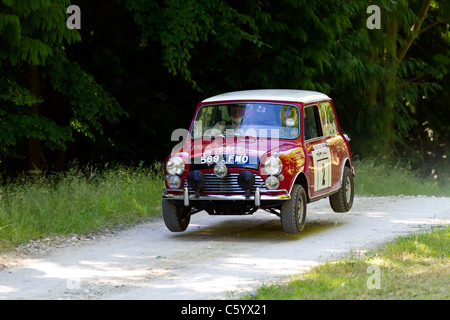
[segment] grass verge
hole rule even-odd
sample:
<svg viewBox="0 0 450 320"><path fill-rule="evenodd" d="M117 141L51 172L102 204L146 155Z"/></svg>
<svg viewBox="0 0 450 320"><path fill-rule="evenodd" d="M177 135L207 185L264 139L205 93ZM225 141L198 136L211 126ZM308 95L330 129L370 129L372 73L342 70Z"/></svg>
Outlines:
<svg viewBox="0 0 450 320"><path fill-rule="evenodd" d="M161 193L164 186L162 164L157 163L150 168L139 168L119 167L98 171L83 170L74 168L63 174L53 176L34 178L20 178L0 188L0 251L5 251L33 239L37 239L57 235L65 235L74 233L85 234L104 228L111 228L118 225L133 223L161 215Z"/></svg>
<svg viewBox="0 0 450 320"><path fill-rule="evenodd" d="M400 163L392 163L382 159L371 159L373 160L354 161L355 173L355 194L366 196L378 196L401 195L416 196L420 195L427 196L437 196L450 197L450 186L445 179L437 179L429 178L425 179L421 177L415 172L408 169Z"/></svg>
<svg viewBox="0 0 450 320"><path fill-rule="evenodd" d="M362 256L354 255L344 260L333 262L328 262L313 268L307 273L294 277L287 283L271 285L262 285L255 294L243 297L245 299L261 300L336 299L343 300L366 299L427 299L446 300L450 299L450 270L449 266L450 250L450 226L440 228L435 228L426 233L407 236L398 238L381 249L367 253Z"/></svg>

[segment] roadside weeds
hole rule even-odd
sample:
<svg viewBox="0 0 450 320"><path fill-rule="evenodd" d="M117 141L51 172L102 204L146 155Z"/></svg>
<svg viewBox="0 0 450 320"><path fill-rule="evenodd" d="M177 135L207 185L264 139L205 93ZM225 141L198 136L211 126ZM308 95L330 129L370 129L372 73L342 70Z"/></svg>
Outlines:
<svg viewBox="0 0 450 320"><path fill-rule="evenodd" d="M289 282L261 286L257 291L250 295L243 296L243 299L256 300L291 300L306 299L323 300L337 299L342 300L375 299L387 300L391 299L400 300L406 299L445 300L450 299L450 225L442 227L435 227L425 233L412 234L405 237L400 237L379 249L361 254L352 253L349 257L339 261L327 262L313 268L308 272L291 278Z"/></svg>

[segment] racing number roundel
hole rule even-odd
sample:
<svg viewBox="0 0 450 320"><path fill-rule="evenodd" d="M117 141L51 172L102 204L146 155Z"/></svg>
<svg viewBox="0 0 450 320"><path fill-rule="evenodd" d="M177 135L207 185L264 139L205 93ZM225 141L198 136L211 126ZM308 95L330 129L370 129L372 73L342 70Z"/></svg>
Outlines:
<svg viewBox="0 0 450 320"><path fill-rule="evenodd" d="M330 148L325 144L314 145L314 150L312 154L314 166L314 190L317 191L331 187L331 157Z"/></svg>

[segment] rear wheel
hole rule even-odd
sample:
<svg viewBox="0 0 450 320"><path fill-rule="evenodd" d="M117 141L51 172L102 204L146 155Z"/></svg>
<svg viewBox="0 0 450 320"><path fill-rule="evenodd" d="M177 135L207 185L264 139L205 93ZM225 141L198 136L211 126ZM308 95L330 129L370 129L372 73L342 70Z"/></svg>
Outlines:
<svg viewBox="0 0 450 320"><path fill-rule="evenodd" d="M186 230L190 222L190 218L189 211L186 207L182 206L178 206L174 204L167 199L163 199L162 207L163 213L163 218L166 226L170 231L175 232L181 232Z"/></svg>
<svg viewBox="0 0 450 320"><path fill-rule="evenodd" d="M281 209L281 222L284 232L289 233L298 233L302 231L305 225L306 221L306 204L307 202L306 193L302 185L296 184L293 187L291 194L291 199L283 202Z"/></svg>
<svg viewBox="0 0 450 320"><path fill-rule="evenodd" d="M350 210L352 206L354 197L354 184L353 175L351 171L348 167L344 167L344 170L342 179L342 183L341 187L338 192L329 197L330 204L334 212L346 212Z"/></svg>

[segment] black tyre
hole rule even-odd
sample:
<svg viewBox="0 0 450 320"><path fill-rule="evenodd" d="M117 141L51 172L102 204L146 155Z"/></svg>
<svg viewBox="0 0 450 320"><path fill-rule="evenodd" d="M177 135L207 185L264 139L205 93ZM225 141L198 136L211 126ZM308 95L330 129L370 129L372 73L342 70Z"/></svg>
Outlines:
<svg viewBox="0 0 450 320"><path fill-rule="evenodd" d="M166 226L170 231L175 232L180 232L185 231L188 226L190 222L190 218L189 211L186 207L176 205L171 202L167 199L163 199L162 207L163 213L163 218Z"/></svg>
<svg viewBox="0 0 450 320"><path fill-rule="evenodd" d="M306 215L307 207L306 209L307 200L306 193L304 189L301 185L296 184L293 188L291 194L291 199L283 202L281 209L281 222L284 232L289 233L298 233L302 231L305 225L306 221Z"/></svg>
<svg viewBox="0 0 450 320"><path fill-rule="evenodd" d="M338 192L329 197L330 204L333 211L338 212L346 212L350 210L352 206L354 197L354 182L353 175L351 171L348 167L344 167L344 170L342 179L342 183L341 187Z"/></svg>

